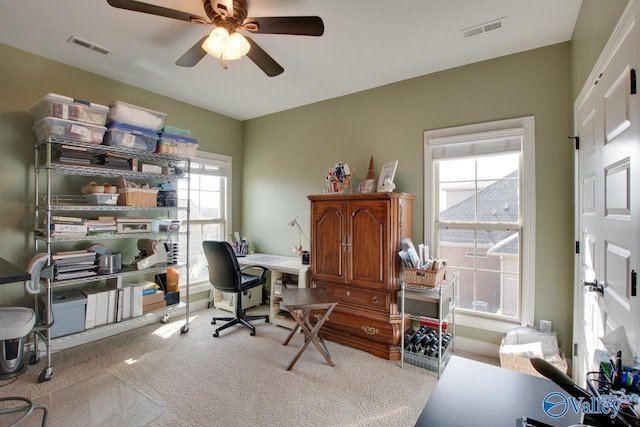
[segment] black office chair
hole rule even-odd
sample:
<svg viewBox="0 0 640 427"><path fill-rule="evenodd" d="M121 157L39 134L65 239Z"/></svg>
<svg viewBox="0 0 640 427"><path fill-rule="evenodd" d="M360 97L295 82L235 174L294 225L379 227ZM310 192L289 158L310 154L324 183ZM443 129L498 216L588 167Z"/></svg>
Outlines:
<svg viewBox="0 0 640 427"><path fill-rule="evenodd" d="M269 324L269 315L262 315L246 316L242 307L242 294L246 294L248 289L263 285L266 281L265 273L269 270L261 266L248 266L240 269L234 250L228 242L222 241L203 241L203 250L208 262L209 278L211 284L219 291L231 293L235 293L235 317L213 317L211 324L215 325L218 320L228 322L215 330L212 337L218 337L220 331L236 324L241 324L251 330L250 336L255 336L255 327L248 321L264 319ZM259 276L248 274L241 272L248 268L258 268L263 269Z"/></svg>

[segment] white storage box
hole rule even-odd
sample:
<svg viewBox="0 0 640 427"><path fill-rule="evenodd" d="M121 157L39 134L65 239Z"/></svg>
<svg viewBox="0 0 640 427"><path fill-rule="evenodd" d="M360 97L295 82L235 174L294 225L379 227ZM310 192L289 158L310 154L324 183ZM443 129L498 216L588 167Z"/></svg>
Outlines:
<svg viewBox="0 0 640 427"><path fill-rule="evenodd" d="M157 153L174 155L184 157L188 157L192 158L196 156L196 151L199 145L196 139L180 135L170 134L164 132L159 134L160 138L157 147Z"/></svg>
<svg viewBox="0 0 640 427"><path fill-rule="evenodd" d="M155 152L158 139L158 134L150 130L134 126L118 123L113 123L107 126L103 144L111 146L116 146L132 148L138 150L151 152Z"/></svg>
<svg viewBox="0 0 640 427"><path fill-rule="evenodd" d="M98 193L89 194L85 195L87 202L87 204L92 205L116 205L119 197L119 194Z"/></svg>
<svg viewBox="0 0 640 427"><path fill-rule="evenodd" d="M45 117L36 123L33 128L37 136L39 142L45 141L49 136L53 136L81 142L101 144L107 127L93 125L86 123L51 117Z"/></svg>
<svg viewBox="0 0 640 427"><path fill-rule="evenodd" d="M51 117L82 122L104 127L110 107L102 105L84 101L57 94L49 93L32 106L31 111L33 115L33 124L37 123L42 119L46 117Z"/></svg>
<svg viewBox="0 0 640 427"><path fill-rule="evenodd" d="M166 113L159 112L142 107L130 104L120 101L116 101L109 105L109 112L107 116L108 122L112 122L119 123L156 131L162 129L164 125L164 121L166 117Z"/></svg>
<svg viewBox="0 0 640 427"><path fill-rule="evenodd" d="M51 334L51 338L54 338L75 333L81 332L85 330L85 314L87 299L80 291L75 290L66 292L56 293L52 294L52 302L51 307L54 323L50 330ZM42 295L43 307L46 306L46 295Z"/></svg>

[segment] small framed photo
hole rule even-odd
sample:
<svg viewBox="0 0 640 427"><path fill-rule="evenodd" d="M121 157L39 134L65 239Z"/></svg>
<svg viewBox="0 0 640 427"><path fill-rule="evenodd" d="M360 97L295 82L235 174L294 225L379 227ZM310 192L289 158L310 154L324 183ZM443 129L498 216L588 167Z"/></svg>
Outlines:
<svg viewBox="0 0 640 427"><path fill-rule="evenodd" d="M391 185L385 185L385 181L388 179L390 184L393 184L393 182L398 162L397 160L384 163L378 180L377 187L377 192L388 192L392 191L395 186Z"/></svg>
<svg viewBox="0 0 640 427"><path fill-rule="evenodd" d="M365 180L361 181L358 187L358 193L373 193L376 187L376 183L374 179L367 179L369 180Z"/></svg>

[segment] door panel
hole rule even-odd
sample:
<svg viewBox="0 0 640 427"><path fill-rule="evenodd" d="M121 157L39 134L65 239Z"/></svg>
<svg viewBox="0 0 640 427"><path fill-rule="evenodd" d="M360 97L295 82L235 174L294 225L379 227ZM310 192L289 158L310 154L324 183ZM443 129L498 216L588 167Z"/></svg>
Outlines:
<svg viewBox="0 0 640 427"><path fill-rule="evenodd" d="M345 243L343 238L346 227L344 214L345 208L345 203L314 203L312 206L312 240L314 242L314 249L311 254L312 260L313 277L322 280L336 280L341 282L345 282Z"/></svg>
<svg viewBox="0 0 640 427"><path fill-rule="evenodd" d="M576 156L577 234L581 250L577 260L574 317L574 341L579 345L573 359L573 379L584 386L586 373L597 369L596 350L604 348L599 338L624 324L630 345L638 351L638 300L630 295L631 269L637 269L639 220L638 213L638 126L637 95L631 95L630 69L636 68L636 55L637 31L634 25L621 41L617 50L576 112L576 121L581 144ZM593 292L582 282L595 282L604 286L604 293Z"/></svg>
<svg viewBox="0 0 640 427"><path fill-rule="evenodd" d="M349 230L347 234L350 239L347 243L349 282L356 285L379 289L388 289L389 240L387 223L389 214L389 202L385 200L376 202L360 202L356 201L349 204L349 222L348 226Z"/></svg>

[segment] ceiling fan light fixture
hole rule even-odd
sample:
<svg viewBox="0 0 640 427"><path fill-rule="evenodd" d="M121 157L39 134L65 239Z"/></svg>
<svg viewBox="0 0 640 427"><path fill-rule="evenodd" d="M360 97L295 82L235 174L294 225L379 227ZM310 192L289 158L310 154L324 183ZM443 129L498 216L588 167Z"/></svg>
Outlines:
<svg viewBox="0 0 640 427"><path fill-rule="evenodd" d="M247 54L250 49L249 42L241 34L234 32L230 34L224 27L216 27L202 45L203 49L212 56L226 60L233 60L238 59Z"/></svg>
<svg viewBox="0 0 640 427"><path fill-rule="evenodd" d="M221 27L217 27L211 32L209 36L202 45L202 48L209 54L217 58L221 57L227 43L229 39L229 34L227 30Z"/></svg>
<svg viewBox="0 0 640 427"><path fill-rule="evenodd" d="M233 60L234 59L239 59L248 53L250 49L249 43L245 37L238 33L234 31L229 37L226 48L224 54L225 59Z"/></svg>

